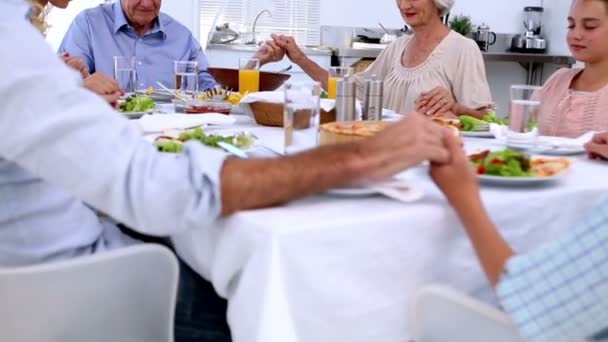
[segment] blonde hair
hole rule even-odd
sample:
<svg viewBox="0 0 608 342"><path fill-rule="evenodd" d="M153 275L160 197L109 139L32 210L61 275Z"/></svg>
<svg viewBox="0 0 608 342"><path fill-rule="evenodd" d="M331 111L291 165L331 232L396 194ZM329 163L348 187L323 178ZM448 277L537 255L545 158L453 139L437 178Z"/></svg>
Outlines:
<svg viewBox="0 0 608 342"><path fill-rule="evenodd" d="M46 21L48 13L50 8L43 6L36 0L26 0L32 6L34 10L34 14L30 19L32 24L45 36L49 27L48 23Z"/></svg>

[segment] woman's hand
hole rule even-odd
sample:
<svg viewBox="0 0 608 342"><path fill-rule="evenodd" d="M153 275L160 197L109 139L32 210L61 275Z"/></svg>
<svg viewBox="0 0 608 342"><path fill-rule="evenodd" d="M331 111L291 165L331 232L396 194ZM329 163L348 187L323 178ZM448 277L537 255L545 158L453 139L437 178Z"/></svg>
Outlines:
<svg viewBox="0 0 608 342"><path fill-rule="evenodd" d="M255 57L260 60L260 66L269 63L282 61L285 55L285 50L280 47L274 40L269 40L256 52Z"/></svg>
<svg viewBox="0 0 608 342"><path fill-rule="evenodd" d="M428 116L434 116L439 113L442 113L452 111L453 107L455 106L456 102L450 90L442 87L436 87L430 91L422 93L416 102L416 111L417 111Z"/></svg>
<svg viewBox="0 0 608 342"><path fill-rule="evenodd" d="M306 56L296 43L294 38L292 37L276 34L272 34L273 41L282 49L284 50L290 60L294 63L299 64L307 58Z"/></svg>
<svg viewBox="0 0 608 342"><path fill-rule="evenodd" d="M120 88L118 82L104 75L99 73L94 74L89 76L84 80L84 86L91 91L101 96L110 104L116 108L118 100L124 93Z"/></svg>
<svg viewBox="0 0 608 342"><path fill-rule="evenodd" d="M479 190L477 177L464 151L458 138L451 135L444 136L444 142L450 154L450 158L448 162L442 164L436 163L431 163L430 175L434 182L445 195L449 202L456 208L477 197Z"/></svg>
<svg viewBox="0 0 608 342"><path fill-rule="evenodd" d="M608 160L608 132L605 132L594 135L591 141L585 144L585 149L588 154L589 158L594 159L599 159Z"/></svg>
<svg viewBox="0 0 608 342"><path fill-rule="evenodd" d="M83 79L86 79L89 75L88 69L86 65L82 59L78 57L74 57L69 55L69 53L64 53L62 56L63 60L68 66L77 71L80 73Z"/></svg>

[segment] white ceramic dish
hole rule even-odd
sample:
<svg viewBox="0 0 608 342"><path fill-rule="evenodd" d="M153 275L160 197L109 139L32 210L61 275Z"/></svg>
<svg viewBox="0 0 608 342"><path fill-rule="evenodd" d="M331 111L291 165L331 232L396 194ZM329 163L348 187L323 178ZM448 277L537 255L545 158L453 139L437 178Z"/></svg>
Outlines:
<svg viewBox="0 0 608 342"><path fill-rule="evenodd" d="M423 191L406 181L396 179L393 181L363 186L358 186L346 188L339 188L328 190L327 193L331 195L342 197L365 197L379 195L383 195L401 202L408 203L416 201L422 198L424 195Z"/></svg>
<svg viewBox="0 0 608 342"><path fill-rule="evenodd" d="M461 131L461 135L464 137L481 138L494 138L494 136L492 132L488 131L472 132L474 131Z"/></svg>
<svg viewBox="0 0 608 342"><path fill-rule="evenodd" d="M543 184L557 181L563 178L568 175L568 169L553 176L547 177L509 177L486 175L478 175L479 180L483 183L488 184L511 186L532 185L539 184Z"/></svg>

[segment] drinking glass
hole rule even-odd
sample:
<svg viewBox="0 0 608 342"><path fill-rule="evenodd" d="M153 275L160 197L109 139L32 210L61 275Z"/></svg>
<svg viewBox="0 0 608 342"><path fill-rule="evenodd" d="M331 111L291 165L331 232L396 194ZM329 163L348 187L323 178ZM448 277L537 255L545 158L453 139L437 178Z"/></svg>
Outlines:
<svg viewBox="0 0 608 342"><path fill-rule="evenodd" d="M259 92L260 76L260 60L256 58L239 58L239 91L242 95L248 92Z"/></svg>
<svg viewBox="0 0 608 342"><path fill-rule="evenodd" d="M175 88L177 92L181 95L192 96L190 97L196 98L198 94L199 88L199 65L197 61L174 61L175 79Z"/></svg>
<svg viewBox="0 0 608 342"><path fill-rule="evenodd" d="M542 88L537 86L523 85L513 85L510 90L511 94L509 120L506 141L508 147L525 150L535 148L538 137L538 130L539 114L541 102L538 96L538 91Z"/></svg>
<svg viewBox="0 0 608 342"><path fill-rule="evenodd" d="M327 90L329 99L336 99L337 95L337 81L343 79L347 78L353 75L353 67L332 67L329 69L328 88Z"/></svg>
<svg viewBox="0 0 608 342"><path fill-rule="evenodd" d="M316 82L307 82L303 83L287 83L284 92L285 96L284 113L284 131L285 135L284 150L284 154L293 154L314 148L318 145L318 141L320 114L320 97L322 89L320 83Z"/></svg>
<svg viewBox="0 0 608 342"><path fill-rule="evenodd" d="M136 84L137 80L135 64L135 57L117 56L113 57L114 61L114 78L118 83L121 89L125 91L125 93L129 94L134 92L136 88Z"/></svg>

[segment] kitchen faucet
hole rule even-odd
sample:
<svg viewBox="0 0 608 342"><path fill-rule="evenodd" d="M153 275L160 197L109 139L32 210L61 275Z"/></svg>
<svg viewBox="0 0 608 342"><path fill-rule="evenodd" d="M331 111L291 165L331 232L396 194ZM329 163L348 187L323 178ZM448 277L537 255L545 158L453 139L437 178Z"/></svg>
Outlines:
<svg viewBox="0 0 608 342"><path fill-rule="evenodd" d="M248 42L245 44L250 45L257 45L256 33L256 29L257 23L262 14L267 13L268 13L269 16L272 17L272 13L269 10L265 9L257 13L257 14L253 22L252 29L252 39Z"/></svg>

